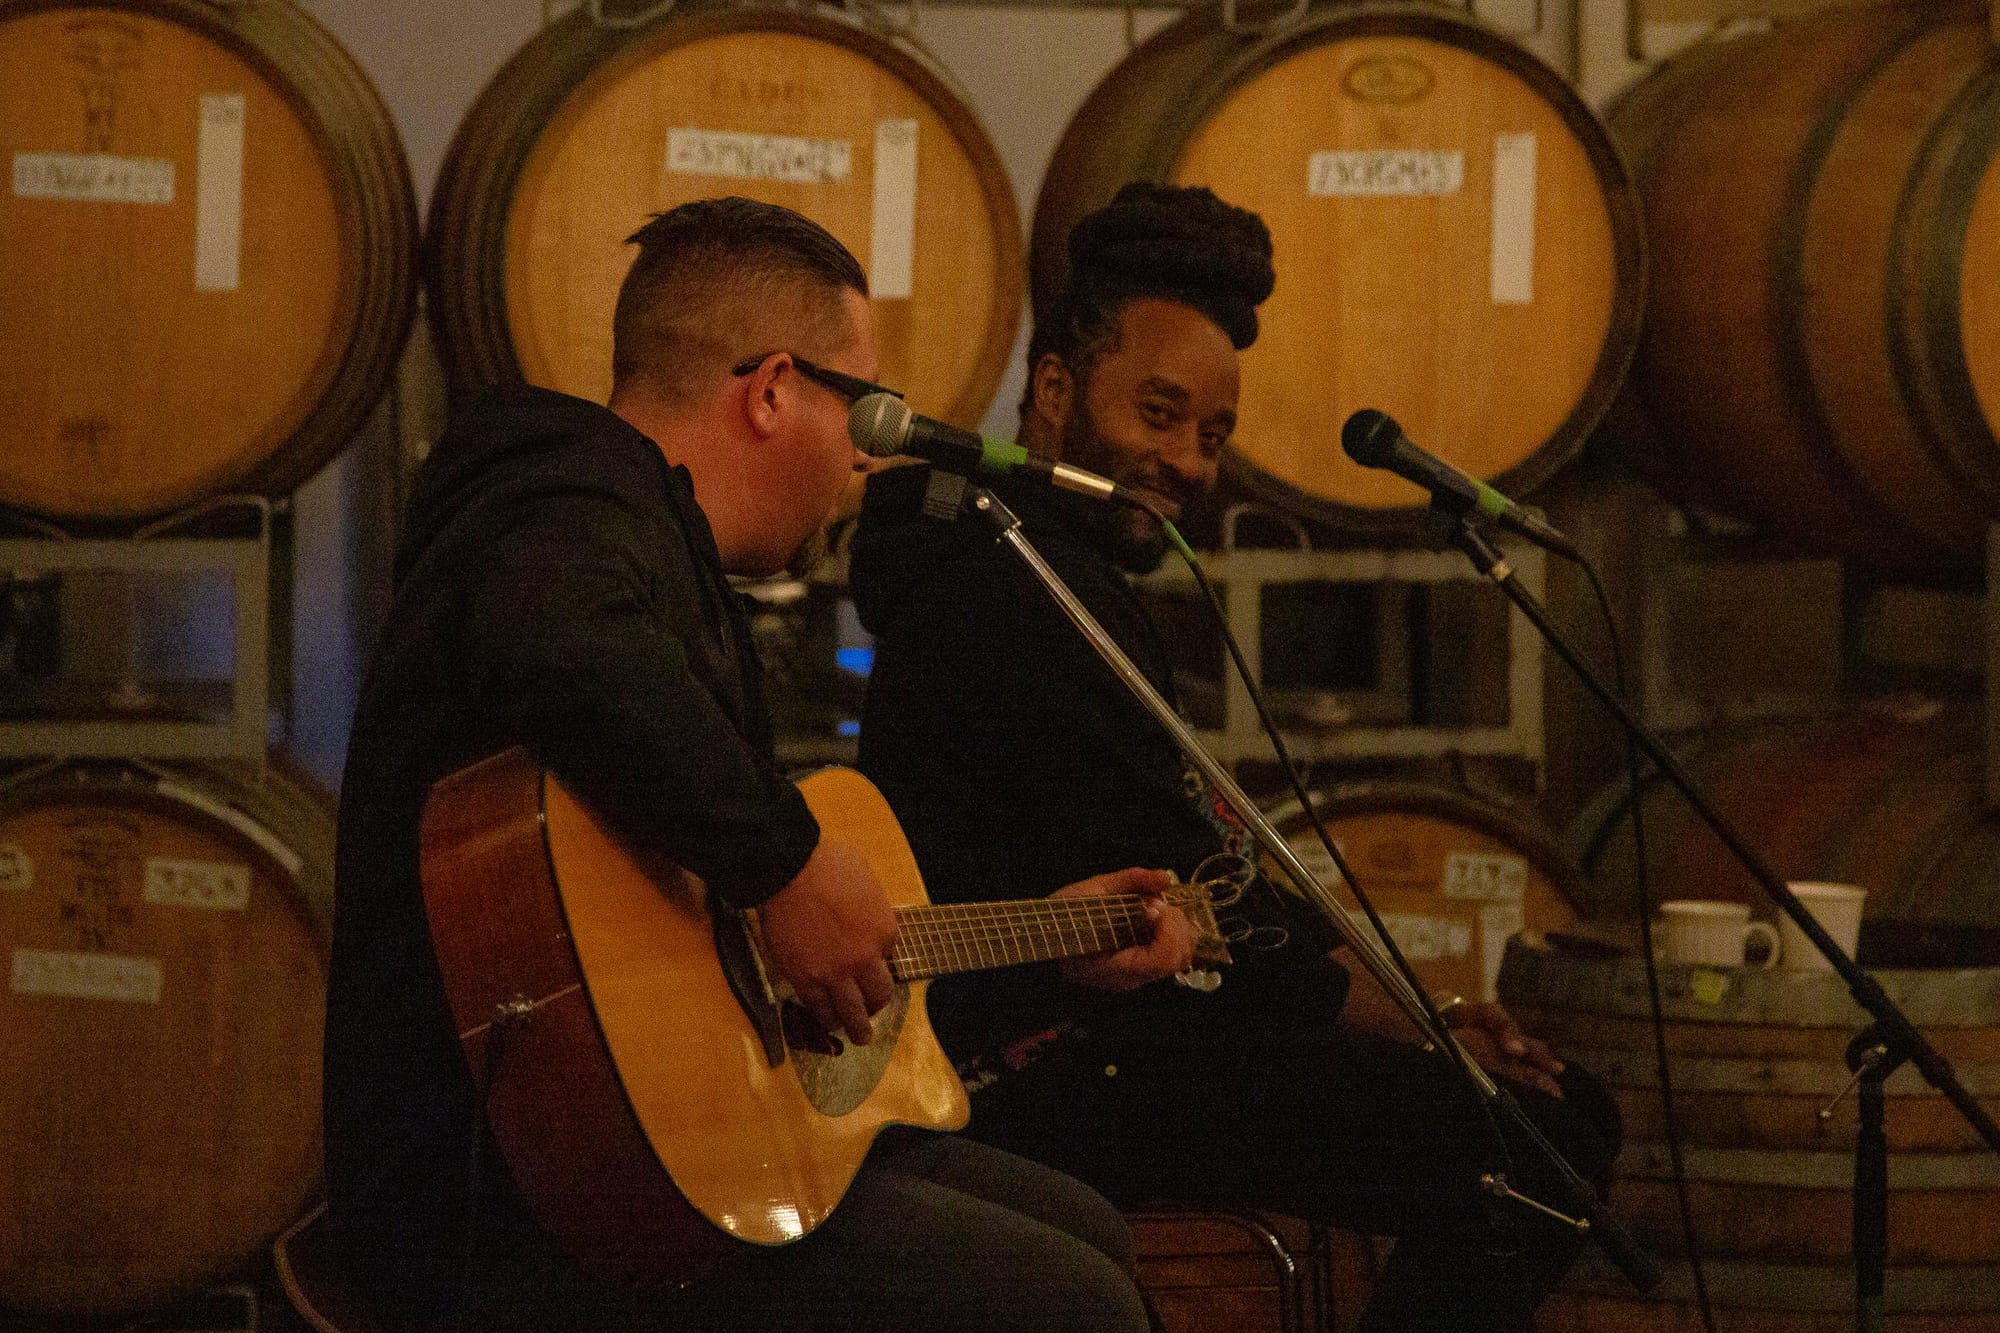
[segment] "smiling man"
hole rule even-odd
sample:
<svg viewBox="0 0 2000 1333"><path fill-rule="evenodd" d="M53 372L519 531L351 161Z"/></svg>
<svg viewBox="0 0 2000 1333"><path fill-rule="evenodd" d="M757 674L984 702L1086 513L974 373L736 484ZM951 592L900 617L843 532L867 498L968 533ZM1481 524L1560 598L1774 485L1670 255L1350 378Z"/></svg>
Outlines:
<svg viewBox="0 0 2000 1333"><path fill-rule="evenodd" d="M1481 1173L1507 1166L1510 1182L1531 1196L1554 1197L1519 1142L1500 1152L1478 1104L1454 1074L1408 1041L1414 1034L1370 980L1349 991L1347 971L1327 956L1325 928L1264 887L1235 911L1247 945L1214 994L1172 983L1170 973L1135 955L947 979L930 990L934 1025L976 1094L970 1133L1078 1176L1123 1203L1164 1200L1269 1208L1400 1238L1362 1326L1372 1332L1526 1329L1532 1309L1580 1248L1579 1235L1518 1207L1495 1209L1476 1187ZM1243 840L1167 737L984 523L941 523L920 513L929 469L910 468L872 477L851 565L855 600L878 645L862 734L861 761L902 819L934 900L973 901L1045 893L1095 872L1140 863L1181 873ZM1270 237L1260 219L1201 190L1132 184L1069 238L1070 285L1057 306L1037 313L1019 440L1029 450L1153 493L1169 516L1209 493L1236 418L1240 352L1256 339L1256 307L1274 288ZM1124 576L1158 564L1165 541L1147 515L1025 485L998 487L1043 555L1161 691L1172 699L1170 665L1161 637ZM1581 1171L1603 1181L1617 1148L1616 1112L1600 1087L1522 1035L1498 1005L1462 1004L1453 1013L1467 1048L1504 1078Z"/></svg>

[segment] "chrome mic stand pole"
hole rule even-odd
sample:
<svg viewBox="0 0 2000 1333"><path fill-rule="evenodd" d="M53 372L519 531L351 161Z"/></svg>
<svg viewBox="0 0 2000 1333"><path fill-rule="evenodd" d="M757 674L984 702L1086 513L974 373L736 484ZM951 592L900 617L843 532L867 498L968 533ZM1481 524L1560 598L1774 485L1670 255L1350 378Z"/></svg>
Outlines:
<svg viewBox="0 0 2000 1333"><path fill-rule="evenodd" d="M1492 1175L1481 1181L1482 1188L1573 1224L1596 1240L1636 1289L1649 1292L1662 1278L1658 1264L1610 1214L1588 1183L1561 1157L1509 1094L1488 1075L1442 1023L1437 1022L1428 1002L1393 964L1371 931L1364 929L1326 886L1321 884L1237 784L1227 768L1214 757L1021 532L1020 520L990 491L974 487L965 491L962 507L992 524L998 539L1015 553L1083 636L1243 822L1245 827L1306 897L1319 906L1369 972L1437 1050L1447 1055L1488 1105L1506 1117L1555 1166L1571 1197L1564 1201L1569 1215L1512 1193L1503 1179Z"/></svg>

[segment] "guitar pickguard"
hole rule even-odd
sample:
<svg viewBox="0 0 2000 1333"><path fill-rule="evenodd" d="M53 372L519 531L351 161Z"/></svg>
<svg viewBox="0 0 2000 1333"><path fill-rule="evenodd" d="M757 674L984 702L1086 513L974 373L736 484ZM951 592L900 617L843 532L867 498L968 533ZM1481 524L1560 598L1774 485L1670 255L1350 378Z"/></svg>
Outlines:
<svg viewBox="0 0 2000 1333"><path fill-rule="evenodd" d="M897 986L888 1005L874 1017L871 1041L858 1047L841 1034L828 1034L807 1009L788 993L780 1002L759 956L756 931L746 914L722 909L711 919L717 954L729 986L757 1038L768 1064L775 1069L789 1057L803 1092L816 1110L830 1117L844 1116L859 1107L883 1077L893 1055L909 1004L908 986Z"/></svg>
<svg viewBox="0 0 2000 1333"><path fill-rule="evenodd" d="M812 1105L824 1115L838 1117L857 1109L881 1080L894 1053L909 1005L909 987L898 985L888 1005L874 1016L870 1043L856 1047L843 1036L824 1037L817 1022L795 1004L785 1006L785 1038L801 1088ZM817 1047L838 1043L839 1054L829 1054ZM808 1026L812 1031L794 1034L794 1026Z"/></svg>

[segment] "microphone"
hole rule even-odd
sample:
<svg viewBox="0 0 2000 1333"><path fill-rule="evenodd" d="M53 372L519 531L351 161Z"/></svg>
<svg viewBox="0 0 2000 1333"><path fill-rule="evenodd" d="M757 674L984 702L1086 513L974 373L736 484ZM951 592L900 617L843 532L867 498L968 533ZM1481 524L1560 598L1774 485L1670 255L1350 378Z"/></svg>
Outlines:
<svg viewBox="0 0 2000 1333"><path fill-rule="evenodd" d="M848 422L850 438L857 448L872 457L913 456L927 460L939 467L962 474L977 471L991 478L1022 474L1096 499L1115 500L1144 507L1130 490L1087 470L1032 457L1019 445L998 441L913 413L903 400L884 391L860 397L850 408Z"/></svg>
<svg viewBox="0 0 2000 1333"><path fill-rule="evenodd" d="M1363 409L1350 416L1342 428L1342 445L1348 456L1363 466L1388 470L1429 491L1440 507L1455 514L1478 513L1548 549L1573 560L1582 559L1567 538L1538 515L1411 442L1394 419L1377 409Z"/></svg>

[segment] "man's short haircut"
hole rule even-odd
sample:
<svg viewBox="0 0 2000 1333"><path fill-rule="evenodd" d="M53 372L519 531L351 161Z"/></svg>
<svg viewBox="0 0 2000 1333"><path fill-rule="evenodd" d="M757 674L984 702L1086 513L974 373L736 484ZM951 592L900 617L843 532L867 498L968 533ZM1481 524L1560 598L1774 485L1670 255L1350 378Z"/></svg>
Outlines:
<svg viewBox="0 0 2000 1333"><path fill-rule="evenodd" d="M840 294L847 289L867 295L866 273L843 244L818 224L789 209L741 197L693 201L656 215L627 240L640 249L621 287L613 322L613 392L638 383L668 403L681 403L720 368L758 353L787 350L814 360L848 344L851 332Z"/></svg>
<svg viewBox="0 0 2000 1333"><path fill-rule="evenodd" d="M1204 187L1172 187L1140 182L1125 185L1108 205L1078 221L1067 240L1068 268L1064 289L1048 308L1038 312L1028 351L1029 382L1022 411L1033 401L1033 369L1047 353L1060 356L1080 384L1086 383L1097 359L1115 348L1121 312L1132 299L1158 298L1193 307L1220 327L1239 351L1253 344L1258 330L1256 307L1271 294L1275 280L1270 233L1257 214L1228 204Z"/></svg>

